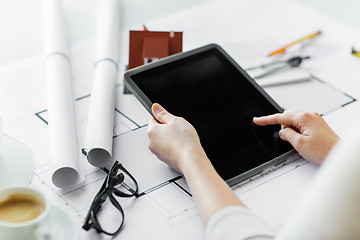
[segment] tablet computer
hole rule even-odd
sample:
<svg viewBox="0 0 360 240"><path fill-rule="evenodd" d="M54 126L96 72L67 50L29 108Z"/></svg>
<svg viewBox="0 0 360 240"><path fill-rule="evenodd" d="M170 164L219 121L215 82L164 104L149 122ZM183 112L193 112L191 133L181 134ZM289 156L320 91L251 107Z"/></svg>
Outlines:
<svg viewBox="0 0 360 240"><path fill-rule="evenodd" d="M152 115L151 108L153 103L159 103L172 114L183 117L194 126L198 133L202 146L217 172L230 185L234 184L256 174L273 165L284 161L295 152L290 144L280 139L278 133L280 129L280 125L258 126L253 123L253 117L268 115L284 111L283 110L222 48L214 43L187 52L176 54L160 60L127 71L124 75L124 81L125 85Z"/></svg>

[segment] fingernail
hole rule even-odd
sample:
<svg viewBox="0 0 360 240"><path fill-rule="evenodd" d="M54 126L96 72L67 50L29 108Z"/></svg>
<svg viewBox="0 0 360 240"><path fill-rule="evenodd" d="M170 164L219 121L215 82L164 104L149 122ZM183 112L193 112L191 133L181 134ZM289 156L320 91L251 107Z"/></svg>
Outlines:
<svg viewBox="0 0 360 240"><path fill-rule="evenodd" d="M282 128L279 132L279 136L282 137L283 131L283 130Z"/></svg>
<svg viewBox="0 0 360 240"><path fill-rule="evenodd" d="M159 104L155 104L154 103L153 110L155 113L159 113L161 110L161 106Z"/></svg>
<svg viewBox="0 0 360 240"><path fill-rule="evenodd" d="M153 108L154 114L158 115L158 114L162 112L164 108L159 104L157 103L155 103Z"/></svg>

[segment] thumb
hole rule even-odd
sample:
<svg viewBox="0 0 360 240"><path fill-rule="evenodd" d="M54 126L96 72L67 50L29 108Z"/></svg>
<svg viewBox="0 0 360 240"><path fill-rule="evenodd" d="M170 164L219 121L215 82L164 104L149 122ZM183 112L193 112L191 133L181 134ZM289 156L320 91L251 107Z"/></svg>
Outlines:
<svg viewBox="0 0 360 240"><path fill-rule="evenodd" d="M289 143L296 149L298 148L298 144L299 138L303 137L300 134L293 129L288 127L285 127L279 131L279 137L285 141L291 142Z"/></svg>
<svg viewBox="0 0 360 240"><path fill-rule="evenodd" d="M161 123L167 123L172 119L175 117L171 114L164 108L159 104L158 103L154 103L152 107L152 110L153 114L157 120Z"/></svg>

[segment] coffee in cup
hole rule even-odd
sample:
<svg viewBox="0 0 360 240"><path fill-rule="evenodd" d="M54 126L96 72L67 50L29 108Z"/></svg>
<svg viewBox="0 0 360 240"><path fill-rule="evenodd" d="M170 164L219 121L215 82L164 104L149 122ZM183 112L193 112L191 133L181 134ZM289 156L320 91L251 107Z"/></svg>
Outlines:
<svg viewBox="0 0 360 240"><path fill-rule="evenodd" d="M21 240L25 239L30 240L43 239L39 235L37 230L44 228L46 228L45 221L50 211L50 203L44 194L34 189L26 187L15 187L1 190L0 191L0 233L1 239Z"/></svg>
<svg viewBox="0 0 360 240"><path fill-rule="evenodd" d="M13 193L6 198L0 201L0 221L15 223L25 222L33 219L41 215L41 214L45 209L45 203L38 198L33 195L21 193Z"/></svg>

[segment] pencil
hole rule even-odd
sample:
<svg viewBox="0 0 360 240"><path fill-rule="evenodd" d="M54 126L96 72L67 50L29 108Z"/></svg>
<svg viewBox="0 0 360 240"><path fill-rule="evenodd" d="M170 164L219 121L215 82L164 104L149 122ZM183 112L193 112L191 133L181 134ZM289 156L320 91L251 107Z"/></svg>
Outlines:
<svg viewBox="0 0 360 240"><path fill-rule="evenodd" d="M360 52L354 49L356 48L352 47L351 54L356 57L359 58L360 58Z"/></svg>
<svg viewBox="0 0 360 240"><path fill-rule="evenodd" d="M322 31L318 31L316 32L311 34L297 40L281 48L270 53L269 56L272 56L277 54L281 54L285 52L288 47L293 46L293 45L303 41L312 39L322 33L320 32Z"/></svg>

